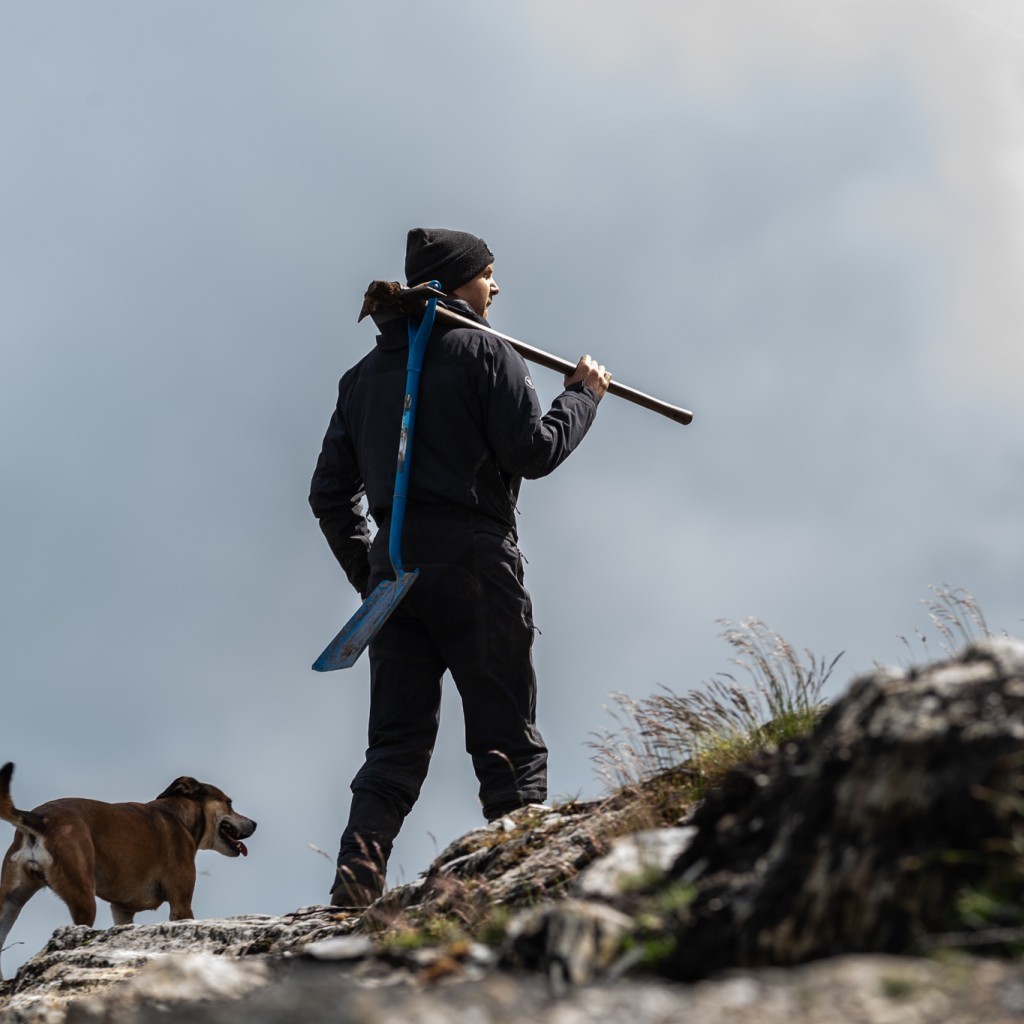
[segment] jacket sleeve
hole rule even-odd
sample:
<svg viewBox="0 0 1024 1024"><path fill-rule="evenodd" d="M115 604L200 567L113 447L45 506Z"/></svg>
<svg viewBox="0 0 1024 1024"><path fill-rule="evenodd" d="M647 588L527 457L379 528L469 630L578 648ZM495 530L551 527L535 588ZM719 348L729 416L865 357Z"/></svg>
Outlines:
<svg viewBox="0 0 1024 1024"><path fill-rule="evenodd" d="M339 397L339 405L331 419L312 479L309 500L312 510L331 549L352 585L361 595L365 595L369 578L369 561L370 533L364 509L364 487L351 440L346 427Z"/></svg>
<svg viewBox="0 0 1024 1024"><path fill-rule="evenodd" d="M543 413L525 360L506 343L496 341L489 360L490 386L486 395L488 437L502 471L512 476L534 479L547 475L559 466L580 443L592 424L596 415L599 397L581 384L574 385L557 396L547 414Z"/></svg>

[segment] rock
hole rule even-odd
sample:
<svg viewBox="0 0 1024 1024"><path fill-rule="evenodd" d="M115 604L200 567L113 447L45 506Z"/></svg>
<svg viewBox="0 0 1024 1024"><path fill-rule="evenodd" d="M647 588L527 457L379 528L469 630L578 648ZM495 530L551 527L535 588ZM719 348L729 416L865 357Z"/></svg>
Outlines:
<svg viewBox="0 0 1024 1024"><path fill-rule="evenodd" d="M626 890L654 886L673 865L698 832L695 827L678 827L641 831L615 840L608 854L594 862L580 874L573 887L574 895L586 899L614 900Z"/></svg>
<svg viewBox="0 0 1024 1024"><path fill-rule="evenodd" d="M503 961L505 965L543 971L556 990L562 990L568 985L582 985L592 981L619 957L623 937L634 927L632 918L602 904L573 900L565 901L523 912L510 922L507 933L507 947Z"/></svg>
<svg viewBox="0 0 1024 1024"><path fill-rule="evenodd" d="M211 957L224 964L231 958L252 963L258 957L297 952L312 941L352 931L360 922L326 907L313 907L279 918L260 915L205 921L190 920L147 925L132 925L96 930L79 925L58 928L45 948L23 965L15 977L0 988L0 1018L7 1024L49 1024L61 1021L72 1002L103 994L127 984L152 965L163 964L171 958L205 956L203 969L194 961L181 967L195 978L202 969L212 983ZM163 967L154 967L153 984L159 976Z"/></svg>
<svg viewBox="0 0 1024 1024"><path fill-rule="evenodd" d="M906 952L927 943L932 935L961 927L955 913L957 896L969 887L1021 886L1016 851L1024 849L1024 816L1020 814L1024 747L1024 644L1006 641L978 643L956 659L906 674L883 671L857 680L807 739L733 773L692 816L697 833L670 873L676 884L694 885L694 899L678 916L675 949L662 966L671 977L692 980L726 968L793 964L824 956L856 951Z"/></svg>
<svg viewBox="0 0 1024 1024"><path fill-rule="evenodd" d="M487 878L487 899L496 904L519 905L564 895L580 871L608 852L612 838L625 831L626 812L620 808L610 808L603 801L576 802L556 811L539 805L532 805L468 834L449 846L431 865L426 875L428 890L432 881Z"/></svg>
<svg viewBox="0 0 1024 1024"><path fill-rule="evenodd" d="M68 1008L65 1024L97 1024L118 1021L142 1004L152 1004L164 1007L181 1003L236 999L267 984L269 973L264 962L241 962L208 953L187 953L167 956L149 963L125 983L103 994L76 1000Z"/></svg>
<svg viewBox="0 0 1024 1024"><path fill-rule="evenodd" d="M316 960L331 961L337 961L358 959L371 955L374 951L374 943L364 936L344 935L319 940L303 947L303 955Z"/></svg>
<svg viewBox="0 0 1024 1024"><path fill-rule="evenodd" d="M360 988L344 975L321 965L296 960L273 984L241 999L172 1005L145 1004L110 1015L101 1024L417 1024L632 1024L666 1024L679 1021L706 1024L883 1024L1020 1024L1024 974L1016 963L994 960L941 962L882 956L852 956L831 959L789 969L762 969L737 973L690 985L643 979L572 989L556 998L539 977L496 972L479 981L455 986Z"/></svg>

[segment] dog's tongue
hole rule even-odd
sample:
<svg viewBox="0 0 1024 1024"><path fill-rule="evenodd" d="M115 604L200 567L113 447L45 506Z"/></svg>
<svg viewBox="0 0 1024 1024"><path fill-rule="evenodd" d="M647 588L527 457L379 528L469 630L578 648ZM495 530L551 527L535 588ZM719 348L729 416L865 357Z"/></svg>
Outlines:
<svg viewBox="0 0 1024 1024"><path fill-rule="evenodd" d="M246 845L240 840L235 840L236 846L239 852L243 856L248 856L248 851Z"/></svg>

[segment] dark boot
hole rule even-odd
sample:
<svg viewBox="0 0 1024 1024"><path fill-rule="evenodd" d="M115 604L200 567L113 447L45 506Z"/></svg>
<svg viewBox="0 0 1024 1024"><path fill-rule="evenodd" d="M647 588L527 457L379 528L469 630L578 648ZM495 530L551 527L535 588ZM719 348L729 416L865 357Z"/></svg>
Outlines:
<svg viewBox="0 0 1024 1024"><path fill-rule="evenodd" d="M396 801L380 794L361 789L354 791L348 823L341 840L336 874L330 897L332 905L353 909L364 909L382 895L385 887L386 870L394 839L399 831L406 812Z"/></svg>
<svg viewBox="0 0 1024 1024"><path fill-rule="evenodd" d="M334 883L330 895L331 905L342 909L357 910L364 910L383 895L385 878L384 870L368 859L360 859L355 861L345 862L339 861Z"/></svg>

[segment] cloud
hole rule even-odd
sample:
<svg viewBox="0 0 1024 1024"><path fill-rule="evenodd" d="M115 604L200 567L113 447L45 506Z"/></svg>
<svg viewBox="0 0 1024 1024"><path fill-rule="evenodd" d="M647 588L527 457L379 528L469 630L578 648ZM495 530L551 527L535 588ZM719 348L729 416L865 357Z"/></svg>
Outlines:
<svg viewBox="0 0 1024 1024"><path fill-rule="evenodd" d="M949 310L935 325L935 345L948 379L1009 400L1024 369L1024 348L1019 341L1020 324L1024 321L1024 241L1024 90L1020 89L1024 54L1024 11L1005 0L859 0L855 3L823 5L815 0L700 0L682 5L646 0L623 5L612 0L566 0L556 5L534 0L525 5L541 43L564 58L624 75L631 70L659 68L664 87L719 103L756 86L760 77L786 69L792 74L839 77L868 72L902 77L931 121L940 150L941 198L937 203L912 194L864 211L865 218L892 217L889 230L912 228L948 262Z"/></svg>

